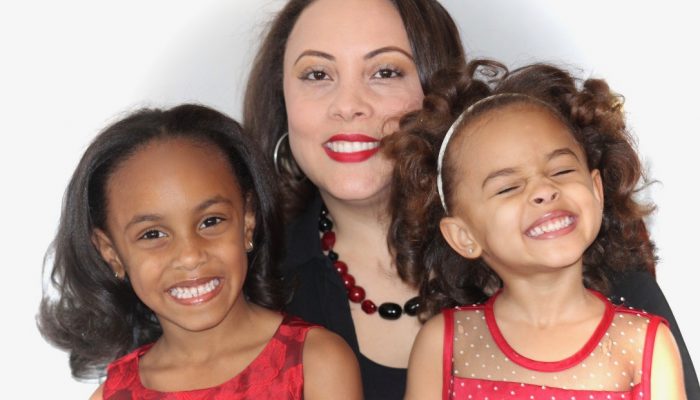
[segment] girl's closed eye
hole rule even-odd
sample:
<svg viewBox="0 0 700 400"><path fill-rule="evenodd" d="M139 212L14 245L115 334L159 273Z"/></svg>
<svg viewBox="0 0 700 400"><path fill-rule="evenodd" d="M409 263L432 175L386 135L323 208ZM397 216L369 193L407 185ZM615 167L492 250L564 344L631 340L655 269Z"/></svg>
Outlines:
<svg viewBox="0 0 700 400"><path fill-rule="evenodd" d="M513 192L519 188L521 186L519 185L509 185L507 186L502 188L497 191L496 193L497 197L499 195L504 195Z"/></svg>
<svg viewBox="0 0 700 400"><path fill-rule="evenodd" d="M574 168L565 168L556 171L551 175L554 176L561 176L575 172L577 170Z"/></svg>

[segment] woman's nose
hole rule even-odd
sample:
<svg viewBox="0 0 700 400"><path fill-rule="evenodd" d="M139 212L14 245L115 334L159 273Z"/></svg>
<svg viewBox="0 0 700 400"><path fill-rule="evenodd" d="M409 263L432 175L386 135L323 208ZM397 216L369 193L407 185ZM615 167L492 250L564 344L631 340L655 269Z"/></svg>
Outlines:
<svg viewBox="0 0 700 400"><path fill-rule="evenodd" d="M340 81L334 92L334 96L328 110L331 117L349 121L357 118L361 118L370 116L372 112L372 107L369 101L369 95L366 91L361 82L346 81L344 82Z"/></svg>

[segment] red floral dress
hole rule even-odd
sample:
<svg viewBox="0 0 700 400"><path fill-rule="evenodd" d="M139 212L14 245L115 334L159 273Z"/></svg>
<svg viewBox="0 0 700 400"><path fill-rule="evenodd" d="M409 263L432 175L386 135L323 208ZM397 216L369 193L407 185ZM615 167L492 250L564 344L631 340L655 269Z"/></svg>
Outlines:
<svg viewBox="0 0 700 400"><path fill-rule="evenodd" d="M462 307L443 311L445 326L443 365L443 399L495 400L501 399L556 400L621 400L644 399L649 397L652 352L658 324L666 322L662 318L636 310L614 305L599 293L593 292L605 302L606 308L604 314L595 331L582 348L573 355L563 360L549 362L533 360L518 353L508 344L498 327L493 311L494 295L486 304Z"/></svg>
<svg viewBox="0 0 700 400"><path fill-rule="evenodd" d="M239 374L223 384L210 388L178 392L160 392L146 388L141 382L138 369L138 359L149 350L153 344L143 346L108 365L107 379L104 384L103 395L104 400L122 400L129 399L152 400L170 400L229 399L233 400L254 399L258 400L277 399L303 399L303 380L302 357L303 347L307 331L315 326L294 317L285 316L273 337L254 360Z"/></svg>

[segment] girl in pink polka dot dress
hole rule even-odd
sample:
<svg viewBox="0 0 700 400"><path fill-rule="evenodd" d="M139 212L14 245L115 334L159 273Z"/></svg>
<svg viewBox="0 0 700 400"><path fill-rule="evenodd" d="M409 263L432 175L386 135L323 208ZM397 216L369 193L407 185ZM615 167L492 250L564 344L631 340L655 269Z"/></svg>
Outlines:
<svg viewBox="0 0 700 400"><path fill-rule="evenodd" d="M594 79L578 82L564 70L548 65L533 65L510 72L496 62L478 61L468 65L468 71L449 71L437 78L450 89L427 97L423 109L402 122L402 131L385 143L389 155L416 154L397 158L394 199L408 192L423 211L401 227L431 237L431 230L442 233L425 245L423 259L431 272L424 279L424 311L442 301L481 294L485 300L472 305L447 308L426 323L416 339L409 363L406 399L531 399L535 400L684 399L682 367L674 339L664 319L610 302L605 296L609 271L619 272L632 261L642 261L636 265L653 265L654 257L643 219L654 207L639 203L634 195L644 174L633 141L625 127L621 98L610 91L605 81ZM488 84L478 78L488 76Z"/></svg>

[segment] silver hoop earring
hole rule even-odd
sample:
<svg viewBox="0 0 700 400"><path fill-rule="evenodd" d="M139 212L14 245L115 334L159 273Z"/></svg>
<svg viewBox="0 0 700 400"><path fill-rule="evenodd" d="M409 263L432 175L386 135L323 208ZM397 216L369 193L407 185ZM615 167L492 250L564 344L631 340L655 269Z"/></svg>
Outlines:
<svg viewBox="0 0 700 400"><path fill-rule="evenodd" d="M282 146L286 137L288 143L289 141L289 133L285 132L276 142L273 153L273 162L275 170L280 177L284 173L289 175L298 182L302 182L307 179L304 173L299 168L294 159L288 144L286 149Z"/></svg>
<svg viewBox="0 0 700 400"><path fill-rule="evenodd" d="M286 132L278 139L274 148L273 157L273 161L275 169L278 174L282 174L281 173L278 162L279 154L279 150L281 146L284 139L289 137L288 136L288 132Z"/></svg>

